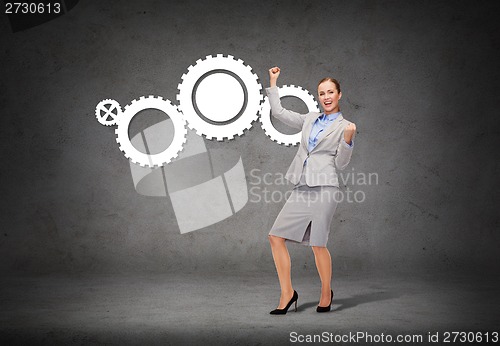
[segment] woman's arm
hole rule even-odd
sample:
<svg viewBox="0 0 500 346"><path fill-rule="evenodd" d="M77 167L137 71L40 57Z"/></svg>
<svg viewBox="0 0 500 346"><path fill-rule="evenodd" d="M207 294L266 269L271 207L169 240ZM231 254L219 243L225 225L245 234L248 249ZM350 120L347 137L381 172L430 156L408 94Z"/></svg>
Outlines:
<svg viewBox="0 0 500 346"><path fill-rule="evenodd" d="M270 82L270 88L267 88L266 91L269 99L271 110L272 115L280 120L284 123L294 128L302 129L303 124L306 117L306 115L291 111L286 109L282 107L276 83L280 73L280 69L278 67L274 67L269 70Z"/></svg>
<svg viewBox="0 0 500 346"><path fill-rule="evenodd" d="M280 73L280 71L279 67L274 67L270 69L269 68L270 83L270 87L276 87L276 83Z"/></svg>
<svg viewBox="0 0 500 346"><path fill-rule="evenodd" d="M353 145L352 141L354 137L356 129L356 125L353 123L349 123L344 130L343 140L341 140L337 149L337 155L335 158L335 166L340 170L345 169L349 163L352 155Z"/></svg>
<svg viewBox="0 0 500 346"><path fill-rule="evenodd" d="M356 125L353 123L349 123L346 127L344 131L344 139L347 144L351 145L351 142L355 134L356 130Z"/></svg>

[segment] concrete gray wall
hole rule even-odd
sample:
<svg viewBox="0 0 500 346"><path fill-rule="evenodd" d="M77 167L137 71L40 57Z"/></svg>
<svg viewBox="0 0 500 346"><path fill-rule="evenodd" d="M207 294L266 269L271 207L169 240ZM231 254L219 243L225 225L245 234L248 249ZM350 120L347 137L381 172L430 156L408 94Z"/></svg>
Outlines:
<svg viewBox="0 0 500 346"><path fill-rule="evenodd" d="M280 84L298 84L314 93L318 79L332 75L341 82L343 97L340 105L345 117L358 125L355 149L348 171L378 174L378 184L363 186L348 184L342 189L362 190L366 198L363 203L341 203L334 218L329 243L336 271L380 270L422 273L446 270L494 270L499 260L498 174L499 170L499 31L497 23L498 2L366 1L206 1L158 2L82 1L66 15L28 30L12 33L6 16L0 16L1 47L0 107L3 121L0 130L2 140L0 266L1 272L110 272L227 269L275 271L266 235L284 203L249 203L235 215L212 226L186 234L180 234L169 198L142 197L134 189L128 163L115 142L114 128L102 127L94 117L95 104L106 98L118 100L122 106L143 95L159 95L174 101L181 75L200 58L216 53L230 54L247 62L267 87L269 66L279 65L282 70ZM298 148L279 146L267 138L258 122L241 137L226 142L205 141L208 148L237 150L241 155L249 183L252 169L275 174L285 173ZM314 269L313 254L308 248L290 246L294 269ZM282 192L292 189L290 185L273 187Z"/></svg>

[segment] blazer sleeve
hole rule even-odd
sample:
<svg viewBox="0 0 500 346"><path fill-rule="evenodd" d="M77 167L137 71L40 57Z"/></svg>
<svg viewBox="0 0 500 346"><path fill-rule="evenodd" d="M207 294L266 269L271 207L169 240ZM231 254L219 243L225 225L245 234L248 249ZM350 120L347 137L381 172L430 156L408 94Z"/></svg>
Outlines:
<svg viewBox="0 0 500 346"><path fill-rule="evenodd" d="M346 168L350 161L352 154L353 149L353 145L348 145L345 141L342 134L342 137L339 143L337 150L337 155L335 158L335 164L336 168L340 170L344 170Z"/></svg>
<svg viewBox="0 0 500 346"><path fill-rule="evenodd" d="M282 107L277 87L271 87L265 89L268 96L270 104L271 110L271 114L275 117L280 120L284 123L294 128L301 129L306 118L306 114L302 114L292 111L286 109Z"/></svg>

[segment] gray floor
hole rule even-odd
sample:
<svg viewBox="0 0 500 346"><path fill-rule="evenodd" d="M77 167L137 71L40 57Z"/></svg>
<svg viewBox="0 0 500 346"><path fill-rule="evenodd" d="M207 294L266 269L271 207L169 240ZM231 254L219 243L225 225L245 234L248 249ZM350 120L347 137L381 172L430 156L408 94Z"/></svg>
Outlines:
<svg viewBox="0 0 500 346"><path fill-rule="evenodd" d="M292 331L305 336L327 332L336 335L363 332L373 335L421 335L426 340L428 332L440 332L441 339L446 331L498 331L499 318L498 278L490 279L479 275L472 279L470 275L449 274L439 277L410 277L399 275L384 277L373 275L338 276L334 278L335 300L332 313L318 314L315 309L319 296L319 278L311 272L294 273L294 287L299 293L299 312L290 311L286 316L273 316L268 313L278 303L279 291L276 276L272 273L207 273L171 273L140 275L50 276L28 277L2 277L0 289L0 339L1 343L48 344L137 344L141 343L156 344L290 344Z"/></svg>

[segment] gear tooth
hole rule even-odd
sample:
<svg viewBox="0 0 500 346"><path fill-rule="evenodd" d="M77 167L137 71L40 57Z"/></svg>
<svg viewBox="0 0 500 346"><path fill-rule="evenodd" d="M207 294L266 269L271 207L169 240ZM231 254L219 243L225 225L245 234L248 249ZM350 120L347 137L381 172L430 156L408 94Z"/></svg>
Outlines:
<svg viewBox="0 0 500 346"><path fill-rule="evenodd" d="M223 58L223 54L216 54L216 56L214 57L219 58Z"/></svg>
<svg viewBox="0 0 500 346"><path fill-rule="evenodd" d="M203 60L201 58L197 60L196 63L196 64L200 64ZM194 67L192 64L190 67ZM205 57L208 58L209 58L209 56Z"/></svg>
<svg viewBox="0 0 500 346"><path fill-rule="evenodd" d="M145 98L145 96L142 96L138 99L140 100L144 100Z"/></svg>

